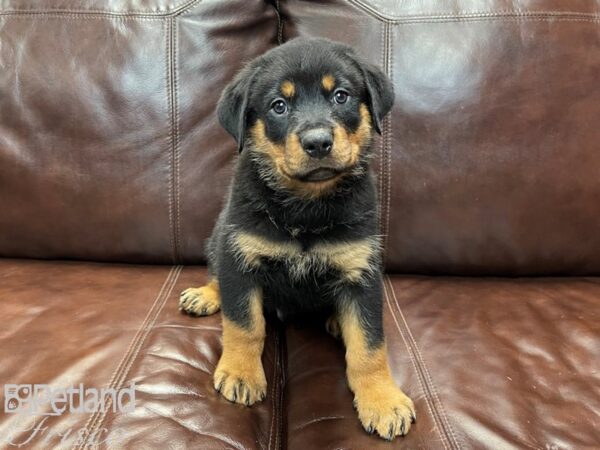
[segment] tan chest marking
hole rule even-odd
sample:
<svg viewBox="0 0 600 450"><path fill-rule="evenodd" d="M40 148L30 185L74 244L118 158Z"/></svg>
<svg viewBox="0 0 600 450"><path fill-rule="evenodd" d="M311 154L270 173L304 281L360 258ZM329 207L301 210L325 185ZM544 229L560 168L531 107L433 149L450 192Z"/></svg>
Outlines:
<svg viewBox="0 0 600 450"><path fill-rule="evenodd" d="M322 273L331 268L338 270L346 280L359 283L365 274L371 273L377 269L372 262L373 258L380 249L380 244L378 238L368 238L351 242L319 244L304 252L300 244L292 241L280 242L275 242L253 234L238 231L233 237L233 243L238 259L248 268L255 268L260 266L263 258L280 261L286 264L293 279L301 279L315 273Z"/></svg>
<svg viewBox="0 0 600 450"><path fill-rule="evenodd" d="M295 257L302 252L301 245L291 242L275 242L253 234L242 232L237 232L233 237L233 243L238 257L246 266L253 267L258 267L261 263L261 258L265 258L277 260L283 260Z"/></svg>
<svg viewBox="0 0 600 450"><path fill-rule="evenodd" d="M340 271L347 280L358 283L365 273L371 273L377 268L373 266L372 258L378 250L379 252L379 243L377 239L373 238L367 238L359 241L329 244L321 244L315 247L312 251L320 258L327 261L329 265Z"/></svg>

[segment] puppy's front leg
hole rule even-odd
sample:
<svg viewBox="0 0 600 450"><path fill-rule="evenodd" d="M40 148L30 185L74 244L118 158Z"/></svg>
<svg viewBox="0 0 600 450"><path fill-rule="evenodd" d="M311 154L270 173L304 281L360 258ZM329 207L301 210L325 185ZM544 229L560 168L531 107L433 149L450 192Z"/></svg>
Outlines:
<svg viewBox="0 0 600 450"><path fill-rule="evenodd" d="M349 298L341 304L338 314L342 335L346 348L347 376L349 385L354 394L354 403L363 427L370 433L375 432L383 438L390 440L399 435L406 435L415 419L414 404L395 384L388 365L385 342L382 329L381 290L379 286L356 288L349 294Z"/></svg>
<svg viewBox="0 0 600 450"><path fill-rule="evenodd" d="M261 287L253 286L246 280L237 277L230 272L218 277L221 288L222 301L223 351L214 375L214 386L224 397L233 402L250 405L265 398L267 385L261 358L265 339L265 321L263 313L263 301Z"/></svg>

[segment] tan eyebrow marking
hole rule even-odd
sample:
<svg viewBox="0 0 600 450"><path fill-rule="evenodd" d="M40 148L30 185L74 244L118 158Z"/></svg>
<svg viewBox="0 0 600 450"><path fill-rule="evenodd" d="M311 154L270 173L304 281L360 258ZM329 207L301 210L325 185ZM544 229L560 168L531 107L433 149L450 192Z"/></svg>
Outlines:
<svg viewBox="0 0 600 450"><path fill-rule="evenodd" d="M325 90L330 91L334 88L335 84L335 79L332 74L327 74L323 76L322 81L322 85Z"/></svg>
<svg viewBox="0 0 600 450"><path fill-rule="evenodd" d="M290 98L294 96L295 92L295 86L293 82L289 81L284 81L281 85L280 89L282 93L285 97Z"/></svg>

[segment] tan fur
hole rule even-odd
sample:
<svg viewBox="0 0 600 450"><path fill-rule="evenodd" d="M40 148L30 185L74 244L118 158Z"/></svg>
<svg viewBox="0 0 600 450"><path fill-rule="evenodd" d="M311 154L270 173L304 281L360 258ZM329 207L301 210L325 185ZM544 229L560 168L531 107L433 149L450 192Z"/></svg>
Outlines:
<svg viewBox="0 0 600 450"><path fill-rule="evenodd" d="M293 82L289 81L285 81L281 84L280 88L281 92L284 96L288 98L292 98L295 94L295 86Z"/></svg>
<svg viewBox="0 0 600 450"><path fill-rule="evenodd" d="M214 386L224 397L233 402L250 405L265 398L267 385L261 358L264 346L265 332L265 321L262 309L262 292L258 288L251 292L249 301L251 321L249 328L241 327L224 316L222 320L223 328L223 352L214 374Z"/></svg>
<svg viewBox="0 0 600 450"><path fill-rule="evenodd" d="M219 286L216 278L212 278L206 285L199 288L189 288L181 293L179 304L179 309L191 314L203 316L211 315L219 311L221 302Z"/></svg>
<svg viewBox="0 0 600 450"><path fill-rule="evenodd" d="M314 252L342 273L343 277L349 281L358 283L365 273L371 273L375 268L371 266L371 260L374 255L379 249L379 244L377 240L373 238L367 238L362 240L348 243L322 244L315 246Z"/></svg>
<svg viewBox="0 0 600 450"><path fill-rule="evenodd" d="M355 404L359 418L364 428L368 431L376 431L382 438L391 439L398 435L403 435L407 433L415 416L413 402L394 383L388 364L385 344L373 349L369 348L363 329L359 323L358 314L350 308L341 314L340 321L342 336L346 346L347 376L349 385L355 397Z"/></svg>
<svg viewBox="0 0 600 450"><path fill-rule="evenodd" d="M371 117L369 112L367 106L361 103L359 109L361 119L359 125L354 133L348 133L344 127L338 125L333 129L334 141L332 155L336 160L343 161L345 165L352 166L358 163L362 150L368 143L372 135L371 122Z"/></svg>
<svg viewBox="0 0 600 450"><path fill-rule="evenodd" d="M300 245L291 241L281 242L274 242L259 236L248 233L240 232L235 234L235 246L238 252L238 255L242 257L246 266L257 267L261 264L261 258L268 258L276 260L289 259L298 255L301 251Z"/></svg>
<svg viewBox="0 0 600 450"><path fill-rule="evenodd" d="M302 147L298 133L291 132L287 137L285 146L286 154L285 167L283 167L284 171L290 176L289 172L298 172L306 162L308 157Z"/></svg>
<svg viewBox="0 0 600 450"><path fill-rule="evenodd" d="M349 140L352 146L351 151L353 158L357 158L360 153L369 141L372 135L371 115L370 114L367 106L361 103L359 107L359 112L361 119L358 127L355 132L349 134Z"/></svg>
<svg viewBox="0 0 600 450"><path fill-rule="evenodd" d="M322 85L325 90L329 92L332 91L335 85L335 81L336 81L334 76L330 74L326 74L322 79Z"/></svg>
<svg viewBox="0 0 600 450"><path fill-rule="evenodd" d="M327 181L307 183L292 178L292 174L299 172L307 162L309 157L305 153L301 146L297 134L292 133L287 137L285 145L279 145L274 143L268 139L265 133L265 126L263 121L259 119L251 129L251 134L256 150L265 155L270 159L272 167L272 174L276 177L278 182L284 187L297 194L307 198L317 197L327 192L336 185L339 177Z"/></svg>
<svg viewBox="0 0 600 450"><path fill-rule="evenodd" d="M290 189L308 198L317 197L328 191L336 185L339 177L324 181L318 182L310 182L308 183L296 180L291 177L292 174L300 172L307 163L310 158L302 148L299 137L296 133L290 133L287 138L285 148L286 157L283 164L279 168L280 172L284 174L284 183Z"/></svg>
<svg viewBox="0 0 600 450"><path fill-rule="evenodd" d="M329 268L333 268L339 271L344 279L351 282L358 283L362 281L365 274L371 273L376 269L371 262L374 255L381 248L378 239L372 238L351 242L319 244L307 251L303 251L299 243L291 240L287 241L275 242L253 234L243 232L239 232L232 235L232 242L238 257L247 268L257 268L261 263L261 258L267 258L286 262L292 279L301 279L309 276L311 272L322 273Z"/></svg>
<svg viewBox="0 0 600 450"><path fill-rule="evenodd" d="M343 174L326 181L316 182L303 182L293 178L293 175L302 172L309 163L310 158L302 148L299 137L296 133L290 133L287 137L284 145L276 144L269 140L266 135L264 122L259 119L251 129L251 134L256 150L269 158L272 168L271 173L263 175L275 176L280 185L306 198L313 198L318 197L328 192L336 186ZM357 165L362 151L369 142L372 135L370 114L366 105L361 103L359 110L361 119L356 132L350 133L341 125L335 126L333 131L334 143L330 157L339 167L353 167Z"/></svg>
<svg viewBox="0 0 600 450"><path fill-rule="evenodd" d="M281 145L277 145L268 139L265 132L265 123L260 119L256 121L256 122L251 129L252 140L255 146L257 151L258 151L274 158L278 157L283 155L285 148Z"/></svg>

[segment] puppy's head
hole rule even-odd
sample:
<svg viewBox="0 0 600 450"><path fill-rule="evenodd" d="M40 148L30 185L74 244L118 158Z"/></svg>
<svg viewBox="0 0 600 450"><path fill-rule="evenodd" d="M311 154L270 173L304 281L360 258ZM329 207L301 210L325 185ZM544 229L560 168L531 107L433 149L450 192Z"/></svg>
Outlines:
<svg viewBox="0 0 600 450"><path fill-rule="evenodd" d="M343 177L364 171L369 154L373 130L380 132L382 119L392 107L394 97L392 83L381 70L359 58L350 47L322 39L308 39L298 38L272 50L253 61L227 86L219 102L218 113L221 124L236 140L240 151L250 151L260 175L272 188L286 190L303 197L317 197L331 190Z"/></svg>

